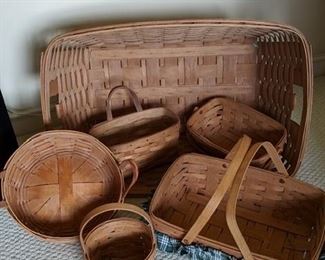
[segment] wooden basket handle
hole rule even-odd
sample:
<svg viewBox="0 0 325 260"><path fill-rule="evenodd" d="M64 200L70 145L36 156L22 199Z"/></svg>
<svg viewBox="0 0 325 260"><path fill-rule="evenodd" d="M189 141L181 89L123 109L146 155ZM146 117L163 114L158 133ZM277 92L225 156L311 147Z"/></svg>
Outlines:
<svg viewBox="0 0 325 260"><path fill-rule="evenodd" d="M7 204L6 203L4 198L3 187L2 179L3 179L5 174L5 170L4 170L0 172L0 183L1 181L0 185L1 189L0 190L0 208L2 208L6 207Z"/></svg>
<svg viewBox="0 0 325 260"><path fill-rule="evenodd" d="M251 162L258 151L260 149L263 147L273 162L278 172L285 177L289 177L288 173L280 158L276 149L270 142L261 142L255 144L250 148L241 164L235 179L232 186L230 190L229 197L227 202L226 211L226 218L227 224L232 235L242 254L245 259L254 259L249 248L238 226L236 219L236 211L237 201L240 190L241 185L243 181L245 175Z"/></svg>
<svg viewBox="0 0 325 260"><path fill-rule="evenodd" d="M58 86L56 85L50 85L47 81L46 83L45 74L45 65L46 65L44 61L45 59L45 55L42 51L40 61L40 67L41 71L40 76L40 81L41 89L40 87L41 105L42 113L44 128L45 126L45 130L47 130L51 129L52 124L51 107L51 97L58 95Z"/></svg>
<svg viewBox="0 0 325 260"><path fill-rule="evenodd" d="M187 244L191 244L209 220L217 208L227 191L230 187L243 160L251 144L251 138L245 135L244 135L235 145L231 154L234 154L234 159L230 163L227 170L218 187L205 207L195 222L192 226L188 231L182 240L182 243Z"/></svg>
<svg viewBox="0 0 325 260"><path fill-rule="evenodd" d="M134 205L125 203L111 203L109 204L105 204L98 207L89 212L83 220L80 227L80 242L83 249L87 257L88 255L88 251L85 245L84 240L84 232L85 228L89 222L99 215L107 212L114 211L125 211L129 212L134 213L142 217L147 221L150 228L153 239L152 248L153 250L155 247L155 237L154 228L149 215L143 210L140 208Z"/></svg>
<svg viewBox="0 0 325 260"><path fill-rule="evenodd" d="M138 180L139 172L137 164L133 161L135 160L128 159L121 162L119 166L120 170L124 168L124 165L130 165L131 167L131 171L132 179L129 185L126 188L125 181L125 177L126 177L125 175L123 179L122 177L123 184L122 182L123 189L123 193L122 198L124 200L126 196L130 190L136 182Z"/></svg>
<svg viewBox="0 0 325 260"><path fill-rule="evenodd" d="M127 87L123 85L121 85L112 88L109 93L107 99L106 107L107 121L111 121L113 119L112 112L112 107L111 109L112 103L111 105L112 101L111 100L112 96L116 90L121 89L122 89L126 90L135 107L137 112L139 112L143 111L141 104L138 97L134 91Z"/></svg>

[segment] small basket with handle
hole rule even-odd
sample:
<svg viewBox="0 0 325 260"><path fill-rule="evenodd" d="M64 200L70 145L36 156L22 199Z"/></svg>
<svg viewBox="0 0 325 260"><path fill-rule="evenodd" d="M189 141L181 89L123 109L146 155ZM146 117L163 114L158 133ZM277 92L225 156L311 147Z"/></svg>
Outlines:
<svg viewBox="0 0 325 260"><path fill-rule="evenodd" d="M111 89L108 95L106 108L107 120L96 125L91 128L89 133L99 139L109 147L119 161L130 159L134 160L139 167L147 167L159 164L166 160L178 150L175 148L178 142L180 127L180 121L176 114L165 108L161 107L143 110L140 102L134 91L124 86L118 86ZM137 112L125 115L114 119L112 115L112 97L115 92L121 89L125 90L136 107Z"/></svg>
<svg viewBox="0 0 325 260"><path fill-rule="evenodd" d="M182 240L184 244L198 243L221 250L229 254L246 259L292 259L318 259L325 237L325 195L324 191L290 177L272 144L268 142L255 143L249 150L251 138L243 137L225 160L197 154L188 154L181 157L169 168L156 191L150 206L150 214L156 230ZM256 154L262 147L266 150L276 168L276 172L269 171L253 167L249 165Z"/></svg>
<svg viewBox="0 0 325 260"><path fill-rule="evenodd" d="M103 205L89 212L82 222L80 230L80 241L84 251L85 259L89 260L106 259L128 259L151 260L155 260L156 247L156 243L154 231L149 215L137 206L124 203L113 203ZM149 224L146 224L141 220L129 217L117 217L95 224L92 222L97 218L104 214L115 212L122 211L135 214L144 219Z"/></svg>

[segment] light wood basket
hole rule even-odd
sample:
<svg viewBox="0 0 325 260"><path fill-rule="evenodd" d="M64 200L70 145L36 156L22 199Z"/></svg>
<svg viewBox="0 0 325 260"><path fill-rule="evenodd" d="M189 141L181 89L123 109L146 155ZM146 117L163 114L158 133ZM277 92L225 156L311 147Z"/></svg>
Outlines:
<svg viewBox="0 0 325 260"><path fill-rule="evenodd" d="M124 86L118 86L111 89L108 95L107 102L107 120L95 125L91 128L89 133L100 140L109 147L119 162L128 159L134 160L140 168L155 166L162 163L176 153L180 129L180 122L178 117L171 111L163 107L143 110L139 100L134 91ZM135 106L137 111L136 113L132 113L113 119L111 107L111 101L114 93L122 88L129 94L130 98Z"/></svg>
<svg viewBox="0 0 325 260"><path fill-rule="evenodd" d="M81 225L80 234L80 241L85 255L85 259L89 260L112 259L123 259L146 260L154 260L156 252L156 243L154 229L148 214L136 206L130 204L112 203L103 205L93 210L86 216ZM143 218L149 224L146 224L141 220L129 217L115 217L112 219L102 221L96 224L92 223L92 221L104 214L111 213L118 211L122 211L135 214L139 217Z"/></svg>
<svg viewBox="0 0 325 260"><path fill-rule="evenodd" d="M200 146L210 153L218 156L223 155L227 155L231 149L244 134L252 138L254 143L258 142L269 141L274 145L280 155L287 139L286 129L277 121L261 113L246 105L224 98L214 98L193 112L187 123L187 129L192 137ZM262 168L273 168L268 155L262 151L259 152L252 162L252 165Z"/></svg>
<svg viewBox="0 0 325 260"><path fill-rule="evenodd" d="M198 154L188 154L177 159L167 171L155 193L150 206L150 215L156 230L182 240L184 244L198 243L221 250L229 254L247 259L318 259L325 237L325 195L324 191L297 180L289 176L274 147L269 142L255 143L249 150L251 139L248 137L243 137L225 160ZM277 172L273 172L249 166L256 153L263 146L275 165Z"/></svg>
<svg viewBox="0 0 325 260"><path fill-rule="evenodd" d="M112 87L123 84L135 91L144 108L164 106L180 116L182 123L195 106L199 105L207 99L216 96L225 96L250 106L271 117L284 125L288 133L288 141L284 148L283 156L286 168L293 175L299 167L304 153L310 122L312 99L312 73L311 50L303 34L293 27L280 24L254 21L212 20L183 20L179 21L168 21L133 23L94 28L67 33L59 36L50 43L41 60L41 101L44 124L48 127L52 124L51 99L57 97L55 103L56 113L65 128L88 131L97 118L105 113L106 101L107 96ZM293 122L292 117L294 109L296 88L303 91L303 97L301 119ZM130 98L125 94L112 99L112 110L130 106Z"/></svg>
<svg viewBox="0 0 325 260"><path fill-rule="evenodd" d="M138 170L136 164L130 160L125 161L119 165L108 148L95 138L87 134L68 130L56 130L36 134L19 147L8 161L1 175L2 201L1 206L6 206L9 212L18 223L25 229L38 237L56 242L63 242L76 241L78 237L80 224L85 215L94 208L105 203L114 202L122 202L129 190L134 184L138 176ZM133 175L129 184L125 183L123 173L131 167Z"/></svg>

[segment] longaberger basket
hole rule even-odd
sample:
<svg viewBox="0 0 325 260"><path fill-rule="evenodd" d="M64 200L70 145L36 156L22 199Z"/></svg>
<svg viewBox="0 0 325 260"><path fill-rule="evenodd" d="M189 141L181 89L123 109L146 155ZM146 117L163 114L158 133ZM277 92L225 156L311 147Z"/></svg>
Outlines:
<svg viewBox="0 0 325 260"><path fill-rule="evenodd" d="M75 241L78 237L80 223L85 215L94 208L105 203L116 202L122 202L126 195L137 179L138 171L136 164L129 160L118 164L109 149L95 138L87 134L69 130L56 130L36 134L21 145L8 161L1 175L2 201L1 205L6 207L15 220L25 229L31 233L43 239L59 242ZM130 184L126 185L123 174L131 165L132 179Z"/></svg>
<svg viewBox="0 0 325 260"><path fill-rule="evenodd" d="M293 27L280 24L256 21L210 20L182 20L178 21L163 21L121 24L76 31L60 35L51 42L42 57L41 66L41 100L44 125L50 126L52 122L50 99L57 95L56 108L57 115L65 128L88 131L94 119L105 112L107 95L115 85L125 85L135 92L145 108L164 106L180 116L183 126L188 113L207 99L217 96L228 97L250 106L280 122L287 130L288 140L284 147L283 156L286 168L290 174L294 174L300 166L303 156L310 123L312 100L312 74L311 49L303 34ZM295 106L295 90L303 91L302 112L294 122L292 117ZM127 93L112 99L112 110L131 106Z"/></svg>
<svg viewBox="0 0 325 260"><path fill-rule="evenodd" d="M139 167L151 167L167 160L177 151L177 147L180 130L180 122L178 117L171 111L163 107L149 109L143 110L140 102L134 91L124 86L118 86L113 88L108 95L107 102L107 120L95 125L90 129L89 133L99 139L110 148L117 160L121 161L131 159L135 161ZM114 92L122 89L128 93L137 110L136 112L125 115L115 118L113 118L111 109L112 105L112 99Z"/></svg>
<svg viewBox="0 0 325 260"><path fill-rule="evenodd" d="M147 260L154 260L156 252L156 243L154 229L148 214L138 207L130 204L122 203L113 203L103 205L89 212L82 222L80 232L80 239L81 245L84 251L85 259L89 260L112 259L124 259ZM104 214L121 211L132 213L145 220L148 224L144 223L143 220L132 218L130 216L122 217L115 217L112 219L100 221L99 223L91 225L92 221Z"/></svg>
<svg viewBox="0 0 325 260"><path fill-rule="evenodd" d="M198 154L187 154L177 159L167 171L155 193L150 206L150 215L156 229L173 237L182 240L184 244L198 243L221 250L229 254L246 259L297 259L310 259L317 260L323 245L325 236L325 195L324 191L290 177L272 144L268 142L256 143L249 150L250 140L244 136L225 160ZM253 167L248 167L258 150L262 147L266 149L278 172L273 172Z"/></svg>
<svg viewBox="0 0 325 260"><path fill-rule="evenodd" d="M187 121L187 129L193 139L205 150L210 152L215 155L225 155L229 153L231 149L244 134L250 137L254 143L258 142L269 141L274 145L280 155L287 139L287 133L285 127L275 120L267 116L244 104L224 98L214 98L196 110ZM261 150L251 163L261 168L268 168L272 167L269 156Z"/></svg>

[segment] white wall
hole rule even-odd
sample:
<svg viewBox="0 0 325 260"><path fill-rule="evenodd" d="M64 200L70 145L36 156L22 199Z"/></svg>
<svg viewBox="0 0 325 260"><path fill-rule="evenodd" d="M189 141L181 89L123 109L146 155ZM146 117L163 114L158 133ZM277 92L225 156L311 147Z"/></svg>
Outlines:
<svg viewBox="0 0 325 260"><path fill-rule="evenodd" d="M283 22L296 26L305 34L313 46L314 56L321 60L325 58L325 36L323 26L325 14L325 0L319 0L235 0L226 0L222 1L214 0L153 0L149 1L141 0L85 0L81 1L67 0L48 0L30 1L0 0L0 87L9 109L22 109L35 108L39 106L39 57L41 50L45 48L48 41L55 35L77 27L88 27L94 24L102 25L112 23L129 21L192 18L237 18L265 20Z"/></svg>

